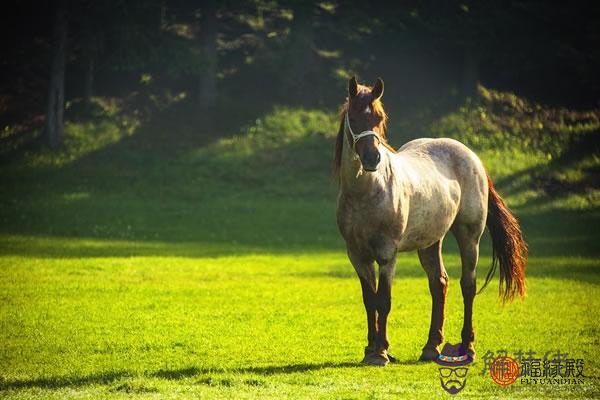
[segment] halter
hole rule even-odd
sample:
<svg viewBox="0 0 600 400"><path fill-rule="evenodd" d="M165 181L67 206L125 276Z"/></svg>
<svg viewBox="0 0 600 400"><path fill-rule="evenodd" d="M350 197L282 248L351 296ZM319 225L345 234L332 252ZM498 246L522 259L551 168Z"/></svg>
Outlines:
<svg viewBox="0 0 600 400"><path fill-rule="evenodd" d="M353 139L353 143L352 147L354 151L355 149L356 144L361 138L369 136L375 136L380 142L382 141L379 135L375 132L371 130L365 130L358 134L354 134L354 133L351 128L349 120L348 111L347 111L345 115L345 128L347 128Z"/></svg>

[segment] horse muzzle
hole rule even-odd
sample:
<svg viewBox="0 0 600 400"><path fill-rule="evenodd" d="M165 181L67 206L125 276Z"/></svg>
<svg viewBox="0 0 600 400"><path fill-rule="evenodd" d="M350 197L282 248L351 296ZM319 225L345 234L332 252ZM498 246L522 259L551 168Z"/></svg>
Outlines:
<svg viewBox="0 0 600 400"><path fill-rule="evenodd" d="M370 172L376 172L381 159L380 151L377 150L368 152L361 157L360 156L362 166L365 171Z"/></svg>

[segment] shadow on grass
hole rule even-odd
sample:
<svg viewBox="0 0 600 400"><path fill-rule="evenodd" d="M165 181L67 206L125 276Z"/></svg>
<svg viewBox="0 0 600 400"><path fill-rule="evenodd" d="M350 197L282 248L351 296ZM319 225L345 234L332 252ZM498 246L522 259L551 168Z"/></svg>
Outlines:
<svg viewBox="0 0 600 400"><path fill-rule="evenodd" d="M535 278L545 278L577 281L600 284L600 260L592 257L581 258L575 257L543 257L531 256L526 272L526 279ZM340 257L346 262L329 266L325 264L322 270L300 272L290 271L287 275L305 279L346 279L355 280L358 286L358 278L349 261L345 261L345 255L340 252ZM420 265L416 253L410 258L399 258L396 267L395 281L401 285L404 279L421 279L425 287L427 282L426 274ZM462 274L460 260L457 253L444 251L444 263L451 282L458 282ZM481 286L491 265L491 255L489 251L480 255L477 271L478 282ZM496 272L487 290L497 290L498 285L499 273Z"/></svg>
<svg viewBox="0 0 600 400"><path fill-rule="evenodd" d="M78 387L99 384L109 384L121 379L135 376L133 373L125 371L118 371L116 372L108 372L95 374L84 376L62 377L52 377L37 378L29 380L0 381L0 390L38 388L42 388L55 389L69 387Z"/></svg>
<svg viewBox="0 0 600 400"><path fill-rule="evenodd" d="M169 380L181 380L215 374L250 374L268 376L282 374L289 374L326 369L338 369L368 367L356 362L325 362L323 363L307 363L254 367L226 368L204 368L192 367L169 370L161 370L144 374L145 377ZM40 378L26 380L0 381L0 390L15 390L33 388L40 388L53 389L94 385L107 385L122 379L138 377L136 373L129 371L99 373L81 377L77 376L72 377Z"/></svg>
<svg viewBox="0 0 600 400"><path fill-rule="evenodd" d="M233 200L222 199L222 213L214 208L205 214L175 216L171 225L165 219L164 223L145 221L153 225L147 228L162 236L153 239L133 233L129 237L117 238L104 237L102 233L96 235L69 235L67 231L52 233L53 224L37 229L16 228L16 232L8 226L0 227L0 254L5 255L47 258L153 257L185 257L196 258L205 257L236 256L248 254L291 254L327 252L344 252L345 244L336 229L333 206L325 201L293 200L282 198L262 199L239 205L238 210L228 212L226 203L233 203ZM596 246L596 238L600 238L600 210L576 211L554 210L537 213L524 213L520 218L525 237L530 247L530 257L600 257L600 247ZM444 243L444 254L459 254L454 240L449 234ZM491 254L490 243L486 233L481 242L482 263L486 264L486 254ZM326 271L333 277L340 273L345 277L346 272ZM65 229L73 225L65 224Z"/></svg>
<svg viewBox="0 0 600 400"><path fill-rule="evenodd" d="M124 257L133 256L182 257L214 257L261 253L278 254L344 251L344 245L335 223L335 183L329 176L333 139L309 134L267 151L234 152L224 155L207 146L223 134L214 134L200 121L188 122L189 110L166 110L140 128L141 132L59 168L43 170L26 170L7 175L5 184L0 190L0 254L46 258ZM600 247L596 246L600 223L600 210L574 211L547 210L523 213L520 217L532 257L573 256L600 256ZM524 190L530 182L526 175L533 171L523 171L497 183L507 190ZM568 162L583 150L578 146L556 163ZM456 246L451 239L445 243L444 254L457 254ZM347 272L329 271L331 277L347 278ZM482 253L489 252L489 240L483 239ZM241 128L232 126L232 132L239 132ZM591 145L584 141L584 149Z"/></svg>
<svg viewBox="0 0 600 400"><path fill-rule="evenodd" d="M546 165L539 165L513 173L497 181L496 185L507 193L515 194L531 188L542 190L545 194L527 202L526 206L533 209L544 205L550 201L563 198L574 193L584 193L590 190L600 188L600 168L596 165L585 168L578 168L580 174L576 180L570 180L560 177L560 172L576 166L578 162L587 157L600 154L600 130L595 130L584 134L573 135L570 143L560 156L554 158Z"/></svg>
<svg viewBox="0 0 600 400"><path fill-rule="evenodd" d="M175 370L160 370L150 375L161 379L176 380L188 378L196 376L211 374L218 374L235 373L263 375L265 376L281 374L288 374L334 368L358 368L364 366L356 362L342 362L338 363L328 362L323 363L305 363L284 365L234 368L224 369L215 368L217 369L198 368L194 367Z"/></svg>
<svg viewBox="0 0 600 400"><path fill-rule="evenodd" d="M0 243L0 253L74 257L103 257L137 255L213 256L234 254L238 252L255 252L257 248L273 251L280 249L314 249L339 248L340 240L335 224L335 182L329 177L332 139L310 134L289 141L265 152L251 148L247 155L244 145L233 140L232 149L226 146L213 148L210 144L220 137L210 137L210 132L197 133L194 126L174 123L170 127L167 121L157 117L157 126L148 123L140 132L58 168L28 168L2 171L6 180L0 190L0 233L6 236L59 239L55 242L30 240L25 246L14 243ZM97 244L87 246L81 242L88 240ZM80 247L69 245L70 241L84 245Z"/></svg>

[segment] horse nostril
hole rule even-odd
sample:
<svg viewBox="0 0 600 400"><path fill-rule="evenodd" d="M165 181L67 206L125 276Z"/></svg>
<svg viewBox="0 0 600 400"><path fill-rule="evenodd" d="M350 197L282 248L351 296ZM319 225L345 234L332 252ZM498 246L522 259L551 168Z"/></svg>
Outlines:
<svg viewBox="0 0 600 400"><path fill-rule="evenodd" d="M375 159L375 163L378 164L380 162L381 158L381 156L379 152L377 152L376 155Z"/></svg>

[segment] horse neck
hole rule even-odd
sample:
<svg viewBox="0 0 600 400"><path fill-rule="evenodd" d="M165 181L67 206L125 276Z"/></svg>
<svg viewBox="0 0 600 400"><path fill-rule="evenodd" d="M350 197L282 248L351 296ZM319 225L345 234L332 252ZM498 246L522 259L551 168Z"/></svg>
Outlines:
<svg viewBox="0 0 600 400"><path fill-rule="evenodd" d="M340 182L341 190L349 194L363 195L375 192L376 187L384 186L389 177L391 171L390 154L388 149L384 146L380 146L381 161L376 172L365 172L358 156L351 147L346 138L344 138L340 171Z"/></svg>

